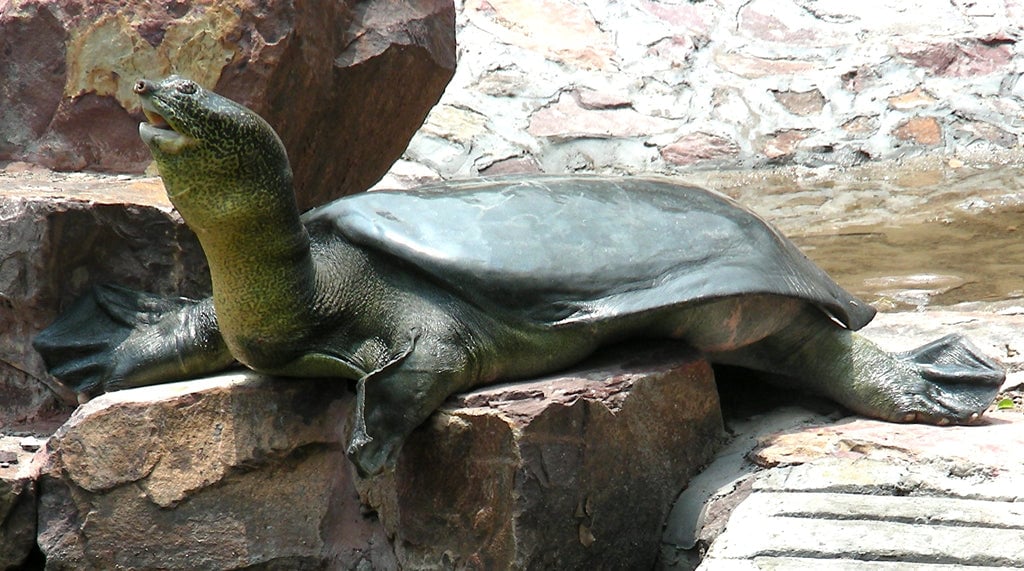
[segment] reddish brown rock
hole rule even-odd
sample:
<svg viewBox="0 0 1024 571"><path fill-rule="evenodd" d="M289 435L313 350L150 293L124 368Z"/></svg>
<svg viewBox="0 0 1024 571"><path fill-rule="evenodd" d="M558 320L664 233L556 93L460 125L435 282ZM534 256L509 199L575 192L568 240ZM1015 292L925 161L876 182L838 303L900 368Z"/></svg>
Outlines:
<svg viewBox="0 0 1024 571"><path fill-rule="evenodd" d="M382 0L337 2L321 6L283 1L127 3L113 1L41 0L4 4L0 14L0 73L11 88L0 90L0 160L26 160L55 169L140 172L151 160L136 131L142 114L130 87L140 76L159 77L176 71L255 109L279 130L292 160L302 208L370 187L394 162L441 93L454 71L454 8L451 0L419 0L399 3Z"/></svg>
<svg viewBox="0 0 1024 571"><path fill-rule="evenodd" d="M683 136L675 142L666 146L661 149L661 155L663 159L673 164L684 166L696 163L705 160L733 157L738 154L739 148L735 142L727 138L711 134L698 132Z"/></svg>
<svg viewBox="0 0 1024 571"><path fill-rule="evenodd" d="M363 564L375 569L395 569L394 556L378 521L361 513L350 466L344 454L343 433L351 399L343 381L279 381L238 374L103 395L85 405L48 441L44 454L38 544L54 569L237 569L258 566L286 569L354 569Z"/></svg>
<svg viewBox="0 0 1024 571"><path fill-rule="evenodd" d="M53 569L232 569L247 568L328 569L511 568L651 568L657 555L664 518L676 494L714 452L723 430L711 367L681 347L623 348L577 371L533 381L486 388L453 398L406 442L395 472L360 482L344 455L345 434L353 400L345 382L286 380L241 373L106 394L82 406L34 458L40 481L38 544Z"/></svg>
<svg viewBox="0 0 1024 571"><path fill-rule="evenodd" d="M399 558L405 568L542 569L651 568L657 556L660 533L673 496L710 456L721 432L721 420L712 375L707 364L664 349L631 357L626 352L574 373L486 388L455 398L407 443L395 473L365 483L363 496L378 509L383 522L394 539Z"/></svg>
<svg viewBox="0 0 1024 571"><path fill-rule="evenodd" d="M942 141L942 132L941 127L936 119L932 117L914 117L903 122L893 131L893 135L899 140L911 142L922 145L933 146L940 144Z"/></svg>

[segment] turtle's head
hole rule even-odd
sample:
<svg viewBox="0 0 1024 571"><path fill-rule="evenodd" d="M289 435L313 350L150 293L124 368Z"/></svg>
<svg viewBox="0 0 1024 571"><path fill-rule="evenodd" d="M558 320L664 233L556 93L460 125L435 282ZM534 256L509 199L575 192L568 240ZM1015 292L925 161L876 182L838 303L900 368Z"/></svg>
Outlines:
<svg viewBox="0 0 1024 571"><path fill-rule="evenodd" d="M140 136L149 147L163 179L169 197L180 210L225 214L251 212L252 208L272 197L293 201L290 169L285 148L272 128L258 115L245 107L201 87L192 81L175 75L158 82L140 80L133 86L148 122L140 124Z"/></svg>

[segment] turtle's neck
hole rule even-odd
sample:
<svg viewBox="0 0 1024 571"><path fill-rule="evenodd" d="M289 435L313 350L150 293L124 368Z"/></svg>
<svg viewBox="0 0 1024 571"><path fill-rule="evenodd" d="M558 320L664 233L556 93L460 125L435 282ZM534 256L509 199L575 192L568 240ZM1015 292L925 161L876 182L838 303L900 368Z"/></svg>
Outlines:
<svg viewBox="0 0 1024 571"><path fill-rule="evenodd" d="M210 267L214 304L221 332L233 356L246 366L258 370L272 369L280 365L279 360L290 358L287 347L305 338L314 304L315 274L308 235L300 220L290 188L281 190L274 199L281 203L265 209L260 215L220 219L205 212L192 212L193 206L184 201L175 201L179 211L199 238Z"/></svg>

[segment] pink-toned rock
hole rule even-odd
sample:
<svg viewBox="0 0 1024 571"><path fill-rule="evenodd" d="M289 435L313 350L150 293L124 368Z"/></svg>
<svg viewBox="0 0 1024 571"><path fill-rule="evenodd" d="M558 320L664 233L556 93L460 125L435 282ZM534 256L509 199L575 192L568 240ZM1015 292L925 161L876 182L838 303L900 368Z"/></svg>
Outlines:
<svg viewBox="0 0 1024 571"><path fill-rule="evenodd" d="M698 132L683 136L675 142L665 146L660 151L663 159L673 164L684 166L707 160L733 157L738 154L739 148L735 142L727 138L712 134Z"/></svg>
<svg viewBox="0 0 1024 571"><path fill-rule="evenodd" d="M515 157L497 161L480 170L480 174L486 176L493 176L509 174L520 174L539 173L543 171L540 166L534 158L528 156L526 157Z"/></svg>
<svg viewBox="0 0 1024 571"><path fill-rule="evenodd" d="M829 43L824 41L819 31L821 27L811 19L805 22L798 18L790 21L779 18L780 3L774 2L751 2L744 5L739 14L738 32L745 36L768 42L775 42L791 45L812 45L817 46Z"/></svg>
<svg viewBox="0 0 1024 571"><path fill-rule="evenodd" d="M979 41L973 41L959 44L959 56L946 70L944 75L956 77L971 77L1000 72L1012 63L1014 56L1012 45L1013 41L1006 41L994 43L990 43Z"/></svg>
<svg viewBox="0 0 1024 571"><path fill-rule="evenodd" d="M896 45L897 53L918 65L926 68L939 75L951 77L967 77L994 73L1005 69L1013 59L1012 40L994 40L945 40L934 43L907 42Z"/></svg>
<svg viewBox="0 0 1024 571"><path fill-rule="evenodd" d="M569 0L466 0L462 11L473 24L494 36L498 41L535 51L554 61L558 61L582 69L605 69L611 64L614 47L614 39L600 28L586 4Z"/></svg>
<svg viewBox="0 0 1024 571"><path fill-rule="evenodd" d="M795 154L798 145L810 135L810 132L805 130L784 130L772 134L766 138L762 144L762 151L767 158L774 159Z"/></svg>
<svg viewBox="0 0 1024 571"><path fill-rule="evenodd" d="M777 75L795 75L811 71L821 65L817 62L794 59L771 59L725 51L717 51L713 56L715 61L722 69L739 76L750 79L762 78Z"/></svg>
<svg viewBox="0 0 1024 571"><path fill-rule="evenodd" d="M514 569L651 569L656 558L661 530L673 496L711 455L722 426L711 372L706 364L662 349L633 355L617 352L617 358L582 370L534 381L485 388L455 398L407 442L395 473L366 482L362 491L369 504L376 505L405 568Z"/></svg>
<svg viewBox="0 0 1024 571"><path fill-rule="evenodd" d="M635 4L642 10L667 23L673 30L684 30L705 38L710 32L711 28L718 18L718 12L714 8L698 3L682 3L678 4L666 3L648 0L642 0Z"/></svg>
<svg viewBox="0 0 1024 571"><path fill-rule="evenodd" d="M325 7L274 0L269 2L206 0L195 2L126 3L113 1L41 0L3 4L0 10L0 73L9 89L0 90L0 160L26 160L56 169L140 172L151 160L136 131L142 112L130 88L139 77L160 77L173 72L185 75L255 109L278 129L292 159L302 208L370 187L401 153L454 72L454 8L451 0L340 2Z"/></svg>
<svg viewBox="0 0 1024 571"><path fill-rule="evenodd" d="M954 43L946 41L934 43L910 42L900 42L895 45L896 50L899 55L909 60L918 66L928 69L937 74L941 73L947 69L957 57L958 51Z"/></svg>
<svg viewBox="0 0 1024 571"><path fill-rule="evenodd" d="M585 109L570 95L562 94L556 103L535 112L530 121L528 132L535 137L547 137L557 141L569 140L576 138L590 138L643 137L672 130L676 124L670 120L644 115L631 108L603 109Z"/></svg>
<svg viewBox="0 0 1024 571"><path fill-rule="evenodd" d="M878 460L889 458L908 458L956 460L961 459L998 468L1018 471L1024 463L1024 415L1016 412L995 412L987 414L980 426L951 426L943 427L920 424L895 424L855 417L832 425L812 427L774 435L763 439L750 458L760 466L774 466L808 463L823 458L867 458Z"/></svg>
<svg viewBox="0 0 1024 571"><path fill-rule="evenodd" d="M889 98L888 101L891 108L899 110L904 110L932 105L937 100L928 93L920 88L915 88L914 90L895 96Z"/></svg>
<svg viewBox="0 0 1024 571"><path fill-rule="evenodd" d="M632 102L626 94L583 88L575 91L574 95L580 107L590 110L605 109L614 109L618 108L629 107Z"/></svg>
<svg viewBox="0 0 1024 571"><path fill-rule="evenodd" d="M933 146L940 144L942 141L942 130L938 120L933 117L914 117L903 122L894 129L893 134L899 140L911 142L922 145Z"/></svg>
<svg viewBox="0 0 1024 571"><path fill-rule="evenodd" d="M696 46L693 38L685 36L673 36L658 41L650 46L647 52L649 56L658 58L668 62L674 67L681 67L687 65L696 50Z"/></svg>
<svg viewBox="0 0 1024 571"><path fill-rule="evenodd" d="M967 135L968 140L982 140L990 142L1003 147L1011 148L1017 146L1017 136L993 124L981 121L959 121L953 125L953 128Z"/></svg>

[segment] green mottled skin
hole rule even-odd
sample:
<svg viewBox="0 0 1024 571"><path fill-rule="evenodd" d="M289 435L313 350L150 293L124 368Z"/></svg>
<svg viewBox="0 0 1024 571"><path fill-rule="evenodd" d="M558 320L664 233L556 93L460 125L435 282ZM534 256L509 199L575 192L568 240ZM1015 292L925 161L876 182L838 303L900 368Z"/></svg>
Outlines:
<svg viewBox="0 0 1024 571"><path fill-rule="evenodd" d="M326 376L360 380L365 389L365 435L358 418L349 453L362 472L377 472L393 460L404 439L452 393L483 384L544 373L576 363L601 345L632 336L681 338L714 360L789 375L793 385L821 393L863 414L896 421L967 422L974 420L993 397L998 373L984 377L982 390L964 390L958 377L946 384L903 356L890 354L831 321L822 311L799 300L762 295L749 295L619 317L594 323L552 329L486 313L393 257L350 244L326 223L301 223L293 194L291 172L284 148L272 129L254 113L187 80L171 77L159 83L141 82L135 88L152 123L139 127L155 158L170 199L199 238L210 265L214 298L186 304L137 325L100 360L108 367L100 373L75 374L76 364L61 362L60 340L38 342L58 355L51 367L55 375L78 375L82 392L151 384L221 370L235 359L254 370L288 376ZM960 341L946 343L960 350Z"/></svg>
<svg viewBox="0 0 1024 571"><path fill-rule="evenodd" d="M210 265L215 306L220 330L233 356L254 369L275 369L285 365L277 348L268 355L258 347L278 347L292 339L308 336L309 311L316 306L315 271L307 238L291 191L292 177L286 153L276 135L260 117L201 89L191 96L172 89L159 89L148 96L145 104L190 140L180 144L177 135L166 145L158 144L164 134L156 134L157 144L151 145L170 200L198 236Z"/></svg>

